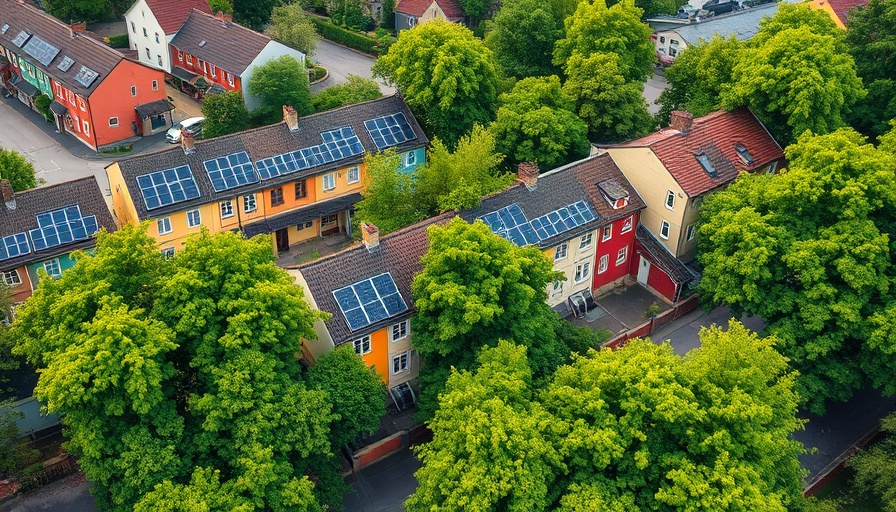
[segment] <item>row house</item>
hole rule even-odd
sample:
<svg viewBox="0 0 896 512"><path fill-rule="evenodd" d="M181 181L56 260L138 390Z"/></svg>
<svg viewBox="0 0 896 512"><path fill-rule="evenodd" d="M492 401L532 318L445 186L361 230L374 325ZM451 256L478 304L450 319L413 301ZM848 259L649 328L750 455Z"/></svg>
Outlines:
<svg viewBox="0 0 896 512"><path fill-rule="evenodd" d="M172 69L170 60L169 45L174 37L180 29L193 9L211 15L211 10L206 0L137 0L125 13L124 17L128 32L129 45L131 49L135 51L140 62L146 65L171 73Z"/></svg>
<svg viewBox="0 0 896 512"><path fill-rule="evenodd" d="M4 283L11 291L13 303L21 303L31 295L40 280L38 272L41 268L50 276L56 277L76 263L70 254L77 250L89 250L95 246L95 236L100 228L111 232L117 229L94 176L82 179L16 193L7 180L0 180L0 192L2 196L0 207L0 273Z"/></svg>
<svg viewBox="0 0 896 512"><path fill-rule="evenodd" d="M466 18L464 10L458 0L401 0L394 6L395 27L397 31L407 30L425 22L438 19L463 24Z"/></svg>
<svg viewBox="0 0 896 512"><path fill-rule="evenodd" d="M34 99L42 94L51 98L50 108L58 131L69 134L95 150L167 130L171 125L171 111L174 107L167 101L164 86L164 73L128 59L84 31L84 25L69 26L27 3L11 0L0 0L0 51L5 62L0 62L0 84L24 103L34 108Z"/></svg>
<svg viewBox="0 0 896 512"><path fill-rule="evenodd" d="M182 145L118 161L106 167L112 192L113 210L120 224L150 222L149 234L157 239L163 252L173 254L188 236L204 227L211 232L239 230L249 237L260 234L270 235L273 250L281 252L310 239L338 235L350 235L352 206L360 199L366 177L365 153L394 148L402 157L402 166L409 170L424 162L428 140L403 100L395 95L299 118L292 107L284 107L284 122L202 141L194 141L190 135L183 138Z"/></svg>
<svg viewBox="0 0 896 512"><path fill-rule="evenodd" d="M256 68L272 60L287 55L291 56L304 66L305 54L273 40L267 36L232 22L232 15L219 13L216 17L194 8L170 43L171 74L181 82L181 88L197 97L209 92L236 91L242 93L247 109L252 110L261 105L261 100L248 92L248 85Z"/></svg>

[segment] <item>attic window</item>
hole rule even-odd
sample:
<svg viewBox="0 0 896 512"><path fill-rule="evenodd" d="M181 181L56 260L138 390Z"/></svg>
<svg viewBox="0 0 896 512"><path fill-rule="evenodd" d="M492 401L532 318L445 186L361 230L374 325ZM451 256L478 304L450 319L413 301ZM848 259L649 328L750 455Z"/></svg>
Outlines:
<svg viewBox="0 0 896 512"><path fill-rule="evenodd" d="M604 198L613 209L619 209L628 205L629 201L629 192L615 179L608 179L598 183L596 185Z"/></svg>
<svg viewBox="0 0 896 512"><path fill-rule="evenodd" d="M698 161L710 177L714 178L718 177L718 172L706 154L701 152L696 155Z"/></svg>
<svg viewBox="0 0 896 512"><path fill-rule="evenodd" d="M5 34L9 27L9 24L7 23L0 28L0 34Z"/></svg>
<svg viewBox="0 0 896 512"><path fill-rule="evenodd" d="M750 154L745 145L741 143L735 143L735 149L742 162L747 165L752 165L755 160L751 154Z"/></svg>
<svg viewBox="0 0 896 512"><path fill-rule="evenodd" d="M198 44L198 46L203 47L206 43L206 41L205 40L201 40Z"/></svg>

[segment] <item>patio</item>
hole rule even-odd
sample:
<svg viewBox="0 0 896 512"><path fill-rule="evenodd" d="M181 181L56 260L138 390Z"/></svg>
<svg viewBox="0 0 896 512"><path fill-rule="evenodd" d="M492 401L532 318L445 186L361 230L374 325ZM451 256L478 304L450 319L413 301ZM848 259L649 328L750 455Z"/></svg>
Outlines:
<svg viewBox="0 0 896 512"><path fill-rule="evenodd" d="M619 287L604 295L595 299L597 307L593 309L583 318L570 318L571 323L579 327L586 327L597 331L603 329L611 331L614 335L622 332L631 330L638 326L647 322L651 315L647 315L648 309L654 315L670 309L670 306L642 286L637 283Z"/></svg>
<svg viewBox="0 0 896 512"><path fill-rule="evenodd" d="M297 266L319 258L325 256L336 253L352 245L354 241L351 237L342 234L315 238L299 243L293 246L287 251L283 252L278 255L277 262L277 266L288 268Z"/></svg>

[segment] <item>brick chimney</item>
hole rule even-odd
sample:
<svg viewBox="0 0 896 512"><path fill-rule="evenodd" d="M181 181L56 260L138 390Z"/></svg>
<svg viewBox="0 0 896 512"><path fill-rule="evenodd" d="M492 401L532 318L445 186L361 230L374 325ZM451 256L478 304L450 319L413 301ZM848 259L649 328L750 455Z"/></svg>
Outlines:
<svg viewBox="0 0 896 512"><path fill-rule="evenodd" d="M372 252L378 248L379 244L379 230L375 225L363 222L360 225L362 237L362 243L367 247L368 251Z"/></svg>
<svg viewBox="0 0 896 512"><path fill-rule="evenodd" d="M683 133L687 133L691 128L693 120L693 116L689 112L675 110L671 113L671 117L669 127L671 129L677 130Z"/></svg>
<svg viewBox="0 0 896 512"><path fill-rule="evenodd" d="M186 130L181 130L181 137L182 147L185 155L190 155L194 153L195 149L195 145L194 134Z"/></svg>
<svg viewBox="0 0 896 512"><path fill-rule="evenodd" d="M228 24L232 23L232 14L225 13L221 11L218 11L215 16L217 18L221 20L226 24Z"/></svg>
<svg viewBox="0 0 896 512"><path fill-rule="evenodd" d="M298 131L298 116L296 111L293 107L288 105L283 105L283 119L290 131L293 132Z"/></svg>
<svg viewBox="0 0 896 512"><path fill-rule="evenodd" d="M518 164L518 180L526 186L530 190L535 190L539 173L539 168L535 163L529 162L522 162Z"/></svg>
<svg viewBox="0 0 896 512"><path fill-rule="evenodd" d="M16 203L15 194L10 182L6 179L2 179L0 182L0 194L2 194L2 197L7 209L12 210L16 210Z"/></svg>

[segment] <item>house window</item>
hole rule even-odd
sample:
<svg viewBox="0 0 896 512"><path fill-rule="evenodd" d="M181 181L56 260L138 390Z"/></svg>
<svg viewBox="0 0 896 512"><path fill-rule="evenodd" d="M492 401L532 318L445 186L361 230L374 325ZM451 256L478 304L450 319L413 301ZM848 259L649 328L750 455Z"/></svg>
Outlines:
<svg viewBox="0 0 896 512"><path fill-rule="evenodd" d="M8 286L13 286L22 284L18 270L14 270L2 272L3 282Z"/></svg>
<svg viewBox="0 0 896 512"><path fill-rule="evenodd" d="M392 326L392 341L400 340L407 337L408 333L408 321L404 321L399 323Z"/></svg>
<svg viewBox="0 0 896 512"><path fill-rule="evenodd" d="M161 66L163 65L162 60L162 56L159 54L157 54L157 62L159 66ZM157 88L153 89L156 90L157 90Z"/></svg>
<svg viewBox="0 0 896 512"><path fill-rule="evenodd" d="M608 225L603 228L602 241L607 241L611 239L612 237L612 224Z"/></svg>
<svg viewBox="0 0 896 512"><path fill-rule="evenodd" d="M412 166L416 164L416 153L415 151L411 151L407 153L406 152L405 161L405 166L408 167Z"/></svg>
<svg viewBox="0 0 896 512"><path fill-rule="evenodd" d="M361 355L366 354L371 352L370 337L369 335L353 341L354 349L357 354Z"/></svg>
<svg viewBox="0 0 896 512"><path fill-rule="evenodd" d="M218 77L217 76L217 70L216 66L212 64L211 67L211 76L214 78Z"/></svg>
<svg viewBox="0 0 896 512"><path fill-rule="evenodd" d="M597 271L599 275L600 274L605 273L608 267L608 255L604 255L600 257Z"/></svg>
<svg viewBox="0 0 896 512"><path fill-rule="evenodd" d="M591 246L592 242L592 233L588 233L580 238L580 245L579 250L585 249Z"/></svg>
<svg viewBox="0 0 896 512"><path fill-rule="evenodd" d="M336 188L335 179L335 173L331 173L323 175L323 190L327 191L328 190L332 190Z"/></svg>
<svg viewBox="0 0 896 512"><path fill-rule="evenodd" d="M85 135L89 137L90 135L90 128L89 124L85 119L83 122L83 131Z"/></svg>
<svg viewBox="0 0 896 512"><path fill-rule="evenodd" d="M165 248L161 250L161 255L162 253L164 260L168 260L174 257L175 253L175 249L172 247L168 247L170 248Z"/></svg>
<svg viewBox="0 0 896 512"><path fill-rule="evenodd" d="M308 221L303 224L298 224L296 227L297 231L300 231L307 228L311 228L313 225L313 221Z"/></svg>
<svg viewBox="0 0 896 512"><path fill-rule="evenodd" d="M633 216L629 216L624 222L620 232L622 233L626 233L632 230L633 226Z"/></svg>
<svg viewBox="0 0 896 512"><path fill-rule="evenodd" d="M157 31L155 34L155 39L156 43L160 43L160 39L159 34Z"/></svg>
<svg viewBox="0 0 896 512"><path fill-rule="evenodd" d="M149 48L145 48L146 58L149 60L151 60L151 52Z"/></svg>
<svg viewBox="0 0 896 512"><path fill-rule="evenodd" d="M199 209L195 209L187 212L187 223L189 228L200 226L201 224L201 215Z"/></svg>
<svg viewBox="0 0 896 512"><path fill-rule="evenodd" d="M360 176L359 167L355 166L348 169L347 176L347 181L349 184L356 183L360 180Z"/></svg>
<svg viewBox="0 0 896 512"><path fill-rule="evenodd" d="M193 64L193 59L191 55L187 54L186 57L186 62L187 64L192 66Z"/></svg>
<svg viewBox="0 0 896 512"><path fill-rule="evenodd" d="M551 294L552 297L556 297L562 295L563 291L563 281L559 280L555 280L552 285Z"/></svg>
<svg viewBox="0 0 896 512"><path fill-rule="evenodd" d="M134 97L137 95L137 87L134 85L132 85L131 88L131 96Z"/></svg>
<svg viewBox="0 0 896 512"><path fill-rule="evenodd" d="M589 276L590 272L590 262L585 262L576 265L575 274L575 282L580 282L584 280Z"/></svg>
<svg viewBox="0 0 896 512"><path fill-rule="evenodd" d="M660 43L665 43L665 36L660 36Z"/></svg>
<svg viewBox="0 0 896 512"><path fill-rule="evenodd" d="M78 97L77 100L80 110L86 112L86 102L80 97Z"/></svg>
<svg viewBox="0 0 896 512"><path fill-rule="evenodd" d="M678 45L679 43L679 41L674 39L670 39L670 44L673 45Z"/></svg>
<svg viewBox="0 0 896 512"><path fill-rule="evenodd" d="M143 33L145 37L148 37L148 32L146 28L145 27L141 30L143 30Z"/></svg>
<svg viewBox="0 0 896 512"><path fill-rule="evenodd" d="M777 163L776 161L774 162L773 162L768 166L766 170L766 174L772 174L775 172Z"/></svg>
<svg viewBox="0 0 896 512"><path fill-rule="evenodd" d="M157 220L157 224L158 232L161 235L170 233L173 231L170 219L170 217L166 217Z"/></svg>
<svg viewBox="0 0 896 512"><path fill-rule="evenodd" d="M271 190L271 207L281 205L285 202L284 201L282 186Z"/></svg>
<svg viewBox="0 0 896 512"><path fill-rule="evenodd" d="M131 22L132 32L135 33L136 33L136 27L134 22Z"/></svg>
<svg viewBox="0 0 896 512"><path fill-rule="evenodd" d="M61 277L61 269L60 264L58 258L54 259L43 262L43 267L49 276L54 277Z"/></svg>
<svg viewBox="0 0 896 512"><path fill-rule="evenodd" d="M567 252L568 246L564 243L557 247L555 251L554 259L555 261L565 259L567 256Z"/></svg>
<svg viewBox="0 0 896 512"><path fill-rule="evenodd" d="M667 239L669 238L670 230L670 225L668 221L664 220L662 220L660 230L660 237L663 239Z"/></svg>
<svg viewBox="0 0 896 512"><path fill-rule="evenodd" d="M306 184L305 180L295 182L295 199L305 198L307 194Z"/></svg>
<svg viewBox="0 0 896 512"><path fill-rule="evenodd" d="M250 213L256 211L257 209L255 194L254 193L243 196L244 209L244 213Z"/></svg>
<svg viewBox="0 0 896 512"><path fill-rule="evenodd" d="M617 254L616 265L617 266L624 264L627 259L627 251L628 247L627 246L620 248Z"/></svg>
<svg viewBox="0 0 896 512"><path fill-rule="evenodd" d="M234 86L234 77L233 75L228 73L228 83L230 86Z"/></svg>
<svg viewBox="0 0 896 512"><path fill-rule="evenodd" d="M672 210L674 209L675 197L675 195L673 191L669 190L666 197L665 204L666 208Z"/></svg>
<svg viewBox="0 0 896 512"><path fill-rule="evenodd" d="M63 95L61 86L58 84L56 84L56 96L61 99L64 97Z"/></svg>
<svg viewBox="0 0 896 512"><path fill-rule="evenodd" d="M232 201L230 200L220 202L221 216L222 219L232 217L234 214Z"/></svg>
<svg viewBox="0 0 896 512"><path fill-rule="evenodd" d="M694 224L690 224L686 229L686 239L689 241L693 239L695 235L695 226Z"/></svg>
<svg viewBox="0 0 896 512"><path fill-rule="evenodd" d="M673 48L670 48L669 51L669 55L672 57L676 57L678 52L677 49Z"/></svg>
<svg viewBox="0 0 896 512"><path fill-rule="evenodd" d="M178 60L179 62L183 62L184 60L184 55L182 51L178 50Z"/></svg>
<svg viewBox="0 0 896 512"><path fill-rule="evenodd" d="M404 353L397 355L393 357L392 372L393 374L397 374L409 371L409 352L404 352Z"/></svg>
<svg viewBox="0 0 896 512"><path fill-rule="evenodd" d="M110 117L109 120L109 126L112 127L116 127L119 125L119 121L118 117Z"/></svg>
<svg viewBox="0 0 896 512"><path fill-rule="evenodd" d="M153 91L157 91L158 89L158 82L157 80L153 80L152 83L152 89ZM159 63L161 66L161 59Z"/></svg>
<svg viewBox="0 0 896 512"><path fill-rule="evenodd" d="M321 225L321 229L327 228L332 225L336 225L338 222L338 218L337 214L332 214L325 216L321 217L320 221Z"/></svg>

